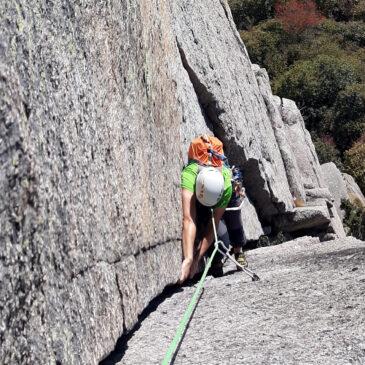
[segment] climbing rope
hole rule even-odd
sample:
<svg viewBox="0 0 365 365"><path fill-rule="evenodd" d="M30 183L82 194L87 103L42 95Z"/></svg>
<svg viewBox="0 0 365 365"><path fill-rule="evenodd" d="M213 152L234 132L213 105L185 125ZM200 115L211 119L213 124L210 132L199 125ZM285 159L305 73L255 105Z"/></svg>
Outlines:
<svg viewBox="0 0 365 365"><path fill-rule="evenodd" d="M189 323L192 314L200 297L201 291L202 291L205 279L214 257L218 250L218 246L216 246L206 266L202 276L195 291L191 300L184 314L182 319L179 324L175 335L168 349L162 362L162 365L169 365L175 353L177 348L179 345L184 333L188 323Z"/></svg>
<svg viewBox="0 0 365 365"><path fill-rule="evenodd" d="M214 231L215 241L215 248L206 265L202 276L197 286L185 312L182 319L179 324L174 337L168 349L162 362L162 365L169 365L180 343L184 333L193 313L201 294L204 284L205 279L208 271L215 256L218 250L218 240L214 218L213 209L211 209L212 217L212 222Z"/></svg>
<svg viewBox="0 0 365 365"><path fill-rule="evenodd" d="M215 240L214 244L215 248L206 265L202 276L197 286L185 312L182 319L179 324L174 337L170 344L161 365L169 365L174 356L179 345L185 332L187 326L190 321L192 315L203 290L205 280L209 269L215 256L218 251L229 259L237 265L240 266L243 271L251 277L254 282L260 279L255 273L239 264L228 252L228 249L223 250L219 248L219 244L220 245L225 248L224 243L218 239L214 218L213 209L211 209L212 217L212 221L214 233ZM236 210L235 208L231 208L231 210Z"/></svg>

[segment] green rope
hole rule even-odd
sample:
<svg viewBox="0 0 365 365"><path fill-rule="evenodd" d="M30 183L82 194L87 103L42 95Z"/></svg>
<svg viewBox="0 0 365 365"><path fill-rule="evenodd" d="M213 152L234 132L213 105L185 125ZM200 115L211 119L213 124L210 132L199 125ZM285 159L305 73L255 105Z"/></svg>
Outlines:
<svg viewBox="0 0 365 365"><path fill-rule="evenodd" d="M169 365L178 346L180 342L185 331L187 325L193 312L203 287L204 282L208 271L210 267L214 257L218 249L218 245L215 245L215 248L206 266L202 276L195 291L191 300L184 314L182 319L179 324L174 337L168 349L162 362L162 365Z"/></svg>

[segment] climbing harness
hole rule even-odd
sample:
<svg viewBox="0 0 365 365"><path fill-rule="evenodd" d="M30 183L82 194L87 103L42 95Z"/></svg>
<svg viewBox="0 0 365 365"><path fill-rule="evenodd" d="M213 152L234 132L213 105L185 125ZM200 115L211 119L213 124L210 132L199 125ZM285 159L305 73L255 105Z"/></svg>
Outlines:
<svg viewBox="0 0 365 365"><path fill-rule="evenodd" d="M223 263L224 265L228 259L232 261L244 272L251 277L253 281L258 281L259 277L253 272L249 269L247 268L247 264L245 265L241 265L231 253L232 251L226 245L222 245L222 251L221 249L217 250L224 256ZM239 206L235 207L226 208L226 211L238 211L242 209L244 203L243 199L241 203Z"/></svg>
<svg viewBox="0 0 365 365"><path fill-rule="evenodd" d="M214 218L213 209L211 209L212 217L212 222L214 233L215 242L214 243L214 250L207 263L206 264L203 274L197 286L185 312L182 319L179 324L174 337L169 346L161 365L169 365L174 357L183 337L192 315L201 296L207 274L211 266L213 260L215 256L218 251L241 268L243 272L244 272L251 277L252 281L256 281L261 280L255 273L239 264L229 253L229 251L221 240L218 240L216 226ZM232 208L228 208L225 210L238 210L242 208L243 201L240 206Z"/></svg>
<svg viewBox="0 0 365 365"><path fill-rule="evenodd" d="M236 211L241 210L244 203L244 201L243 199L241 203L238 207L234 207L226 208L225 211Z"/></svg>

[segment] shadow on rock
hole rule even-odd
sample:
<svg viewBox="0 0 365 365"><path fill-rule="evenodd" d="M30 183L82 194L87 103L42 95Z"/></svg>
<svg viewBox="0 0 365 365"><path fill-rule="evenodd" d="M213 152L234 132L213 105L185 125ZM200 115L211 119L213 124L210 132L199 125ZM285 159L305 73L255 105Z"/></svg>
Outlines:
<svg viewBox="0 0 365 365"><path fill-rule="evenodd" d="M176 285L172 285L165 288L163 292L157 297L150 302L149 304L138 317L138 321L131 331L126 334L122 335L118 340L116 344L115 348L104 360L100 361L99 365L114 365L120 361L123 357L125 353L128 348L128 342L135 332L140 328L143 321L152 313L157 310L158 306L167 299L171 297L175 294L184 290L181 287ZM189 285L193 285L193 283Z"/></svg>

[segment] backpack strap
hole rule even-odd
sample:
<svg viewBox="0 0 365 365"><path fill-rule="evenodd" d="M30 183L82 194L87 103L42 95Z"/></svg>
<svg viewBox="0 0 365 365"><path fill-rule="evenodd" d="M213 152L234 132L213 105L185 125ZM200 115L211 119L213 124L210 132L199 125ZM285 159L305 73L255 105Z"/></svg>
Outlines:
<svg viewBox="0 0 365 365"><path fill-rule="evenodd" d="M201 135L200 138L208 145L208 149L207 150L210 155L215 157L219 159L225 163L228 167L228 160L226 156L215 151L213 148L208 135ZM211 161L211 156L210 159Z"/></svg>
<svg viewBox="0 0 365 365"><path fill-rule="evenodd" d="M220 154L212 149L213 148L208 148L208 152L217 158L223 161L224 162L228 160L226 156L222 154Z"/></svg>

